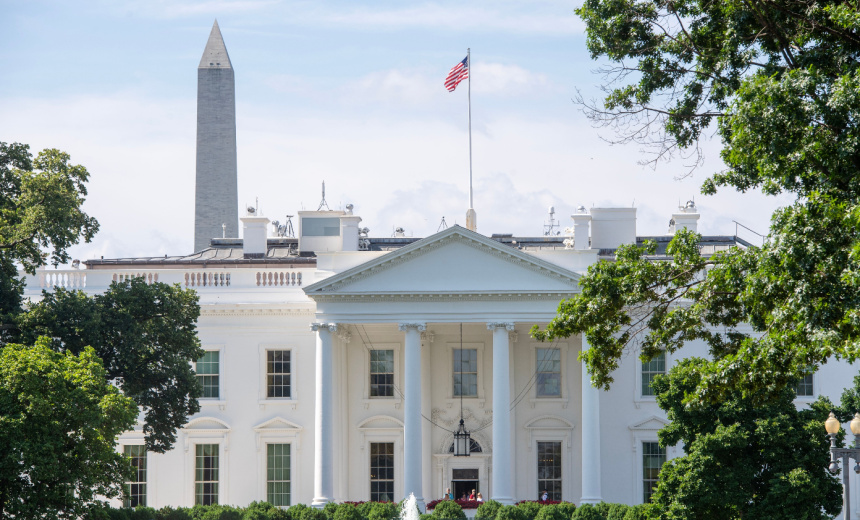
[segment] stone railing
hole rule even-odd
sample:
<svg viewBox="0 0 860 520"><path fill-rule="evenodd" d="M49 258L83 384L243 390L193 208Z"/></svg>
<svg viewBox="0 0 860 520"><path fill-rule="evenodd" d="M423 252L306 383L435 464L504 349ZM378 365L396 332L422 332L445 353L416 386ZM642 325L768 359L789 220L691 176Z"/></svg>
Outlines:
<svg viewBox="0 0 860 520"><path fill-rule="evenodd" d="M35 276L25 275L27 294L35 296L43 290L51 291L58 287L69 289L82 289L95 293L104 291L113 282L121 282L140 277L148 284L159 282L170 284L178 284L185 288L192 288L203 293L211 291L225 291L231 289L237 291L281 288L280 289L300 290L305 280L313 280L312 269L278 269L264 270L252 268L227 269L166 269L144 270L98 269L38 270Z"/></svg>

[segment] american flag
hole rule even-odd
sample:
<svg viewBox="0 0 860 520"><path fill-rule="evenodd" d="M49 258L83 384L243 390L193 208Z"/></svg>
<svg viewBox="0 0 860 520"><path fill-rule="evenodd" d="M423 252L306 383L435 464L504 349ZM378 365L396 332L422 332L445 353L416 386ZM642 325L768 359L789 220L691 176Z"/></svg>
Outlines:
<svg viewBox="0 0 860 520"><path fill-rule="evenodd" d="M469 58L468 56L461 61L457 63L451 70L445 80L444 87L450 92L454 91L459 83L469 77L469 64L468 62Z"/></svg>

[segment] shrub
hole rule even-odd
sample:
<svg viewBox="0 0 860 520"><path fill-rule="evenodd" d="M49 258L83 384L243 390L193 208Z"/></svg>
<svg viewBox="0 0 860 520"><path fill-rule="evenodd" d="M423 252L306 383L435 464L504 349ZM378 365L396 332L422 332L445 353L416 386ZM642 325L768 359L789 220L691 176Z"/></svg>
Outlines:
<svg viewBox="0 0 860 520"><path fill-rule="evenodd" d="M106 512L107 516L110 520L130 520L128 514L127 510L123 509L116 509L108 507L102 510Z"/></svg>
<svg viewBox="0 0 860 520"><path fill-rule="evenodd" d="M648 520L649 516L648 513L648 509L652 507L650 504L639 504L641 505L632 506L628 507L623 520Z"/></svg>
<svg viewBox="0 0 860 520"><path fill-rule="evenodd" d="M325 515L327 520L333 520L336 511L338 507L338 504L334 502L327 502L323 508L323 511Z"/></svg>
<svg viewBox="0 0 860 520"><path fill-rule="evenodd" d="M440 519L454 520L459 519L465 519L466 515L460 505L454 501L446 500L448 501L443 501L436 505L432 513L435 518Z"/></svg>
<svg viewBox="0 0 860 520"><path fill-rule="evenodd" d="M304 504L296 504L289 507L286 511L289 513L292 520L300 520L301 516L304 511L308 506Z"/></svg>
<svg viewBox="0 0 860 520"><path fill-rule="evenodd" d="M599 511L596 507L590 504L581 504L576 510L572 517L572 520L607 520Z"/></svg>
<svg viewBox="0 0 860 520"><path fill-rule="evenodd" d="M362 516L354 505L344 503L337 506L333 519L334 520L363 520Z"/></svg>
<svg viewBox="0 0 860 520"><path fill-rule="evenodd" d="M434 516L431 514L426 513L420 515L419 520L434 520Z"/></svg>
<svg viewBox="0 0 860 520"><path fill-rule="evenodd" d="M517 506L524 515L525 520L534 520L537 515L541 509L541 504L537 502L533 501L523 501L517 504Z"/></svg>
<svg viewBox="0 0 860 520"><path fill-rule="evenodd" d="M565 520L570 520L575 512L576 508L575 504L568 502L561 502L555 506L561 514Z"/></svg>
<svg viewBox="0 0 860 520"><path fill-rule="evenodd" d="M242 520L270 520L271 516L270 512L276 507L267 502L262 502L254 501L249 504L242 514Z"/></svg>
<svg viewBox="0 0 860 520"><path fill-rule="evenodd" d="M133 509L127 509L128 515L129 520L157 520L157 513L155 509L150 507L140 505Z"/></svg>
<svg viewBox="0 0 860 520"><path fill-rule="evenodd" d="M192 517L186 508L174 508L170 506L166 506L157 511L156 518L158 520L192 520Z"/></svg>
<svg viewBox="0 0 860 520"><path fill-rule="evenodd" d="M600 501L602 502L595 504L594 503L594 507L603 518L607 518L609 514L611 508L613 504L608 503Z"/></svg>
<svg viewBox="0 0 860 520"><path fill-rule="evenodd" d="M570 520L570 516L565 517L558 505L546 505L541 508L535 516L535 520Z"/></svg>
<svg viewBox="0 0 860 520"><path fill-rule="evenodd" d="M499 508L495 518L495 520L525 520L524 516L523 511L516 506L512 505L507 505Z"/></svg>
<svg viewBox="0 0 860 520"><path fill-rule="evenodd" d="M375 503L373 502L365 502L358 505L357 509L359 513L364 519L368 518Z"/></svg>
<svg viewBox="0 0 860 520"><path fill-rule="evenodd" d="M503 506L498 501L490 500L481 504L477 509L475 517L478 520L495 520L498 510Z"/></svg>
<svg viewBox="0 0 860 520"><path fill-rule="evenodd" d="M399 509L397 504L392 502L374 502L367 517L366 515L367 520L390 520L394 518L399 518Z"/></svg>
<svg viewBox="0 0 860 520"><path fill-rule="evenodd" d="M203 513L201 520L242 520L242 510L235 507L223 505L213 505L208 507L208 510Z"/></svg>
<svg viewBox="0 0 860 520"><path fill-rule="evenodd" d="M301 512L301 514L297 519L294 512L292 516L293 520L326 520L326 515L324 511L320 509L306 506Z"/></svg>
<svg viewBox="0 0 860 520"><path fill-rule="evenodd" d="M610 505L609 512L606 516L607 520L624 520L624 519L629 508L630 507L624 504L620 504L616 503Z"/></svg>

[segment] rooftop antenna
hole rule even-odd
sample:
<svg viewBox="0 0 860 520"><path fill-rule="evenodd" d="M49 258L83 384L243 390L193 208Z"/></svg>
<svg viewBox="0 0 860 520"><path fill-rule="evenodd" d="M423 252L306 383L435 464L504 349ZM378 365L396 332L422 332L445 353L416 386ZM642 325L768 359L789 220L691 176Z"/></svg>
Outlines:
<svg viewBox="0 0 860 520"><path fill-rule="evenodd" d="M294 215L286 215L285 230L283 236L291 238L295 238L295 233L293 225L291 219Z"/></svg>
<svg viewBox="0 0 860 520"><path fill-rule="evenodd" d="M321 211L324 206L327 211L331 211L331 210L326 201L325 196L325 183L323 180L322 185L322 199L318 208L317 211Z"/></svg>
<svg viewBox="0 0 860 520"><path fill-rule="evenodd" d="M448 228L448 226L447 224L444 216L442 216L441 222L438 228L437 229L437 233L440 231Z"/></svg>
<svg viewBox="0 0 860 520"><path fill-rule="evenodd" d="M550 206L548 211L549 215L549 219L545 222L544 227L544 236L551 236L554 234L555 228L559 227L559 221L554 218L555 210L554 206Z"/></svg>

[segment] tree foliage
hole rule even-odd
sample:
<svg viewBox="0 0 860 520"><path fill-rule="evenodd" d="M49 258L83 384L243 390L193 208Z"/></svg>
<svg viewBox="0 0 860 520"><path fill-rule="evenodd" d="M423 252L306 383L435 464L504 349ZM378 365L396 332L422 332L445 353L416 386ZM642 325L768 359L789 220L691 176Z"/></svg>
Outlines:
<svg viewBox="0 0 860 520"><path fill-rule="evenodd" d="M700 367L708 362L699 358L689 358L680 362L664 377L658 377L653 384L659 406L666 411L671 422L658 433L661 445L668 446L682 443L685 454L663 464L650 517L669 520L682 519L732 520L741 518L772 519L794 518L807 520L832 518L841 510L841 483L826 470L829 462L829 446L823 427L829 408L820 404L800 411L793 402L796 396L792 389L784 388L777 398L763 400L755 397L730 396L723 402L697 407L684 406L685 395L695 390L701 377Z"/></svg>
<svg viewBox="0 0 860 520"><path fill-rule="evenodd" d="M171 448L176 439L176 431L186 423L189 416L199 411L200 389L190 363L203 355L197 336L196 321L200 312L197 293L162 283L147 284L143 279L134 278L128 281L115 282L102 294L88 296L81 291L71 291L59 288L52 293L44 293L42 300L31 305L29 311L19 315L18 322L24 342L39 336L49 337L53 349L77 354L91 346L104 363L107 378L142 407L145 419L144 430L148 451L163 452Z"/></svg>
<svg viewBox="0 0 860 520"><path fill-rule="evenodd" d="M50 350L48 340L40 339L33 347L16 344L6 345L0 352L0 482L0 517L42 519L76 519L96 503L99 497L115 498L121 494L120 484L128 475L130 466L124 456L115 451L115 437L133 426L137 413L136 404L107 382L104 368L92 348L85 348L77 355Z"/></svg>

